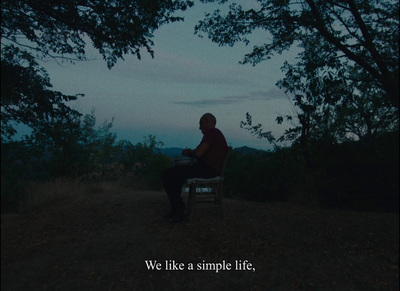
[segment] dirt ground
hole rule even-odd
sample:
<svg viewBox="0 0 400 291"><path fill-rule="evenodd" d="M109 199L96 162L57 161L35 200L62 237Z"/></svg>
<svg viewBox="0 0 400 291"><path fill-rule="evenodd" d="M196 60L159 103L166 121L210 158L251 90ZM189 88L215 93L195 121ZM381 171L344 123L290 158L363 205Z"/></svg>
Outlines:
<svg viewBox="0 0 400 291"><path fill-rule="evenodd" d="M199 209L195 221L171 225L162 217L168 210L165 192L135 191L121 186L106 190L92 191L38 210L16 215L6 215L1 217L1 286L3 290L227 290L399 290L399 215L387 213L363 213L302 207L290 204L256 203L224 199L225 221L221 220L213 210ZM158 261L162 270L148 270L146 260ZM184 270L165 270L167 266L176 268L181 266ZM246 267L251 270L237 270L236 260L242 269ZM221 267L225 262L224 270L215 271L215 267Z"/></svg>

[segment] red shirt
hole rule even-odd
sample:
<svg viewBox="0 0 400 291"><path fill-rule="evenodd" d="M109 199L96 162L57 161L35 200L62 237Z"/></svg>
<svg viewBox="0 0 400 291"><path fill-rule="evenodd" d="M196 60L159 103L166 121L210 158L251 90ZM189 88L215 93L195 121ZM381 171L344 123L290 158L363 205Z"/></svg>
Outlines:
<svg viewBox="0 0 400 291"><path fill-rule="evenodd" d="M206 143L210 146L201 158L205 163L221 172L221 168L228 146L226 140L224 136L220 130L216 128L211 128L205 132L201 143Z"/></svg>

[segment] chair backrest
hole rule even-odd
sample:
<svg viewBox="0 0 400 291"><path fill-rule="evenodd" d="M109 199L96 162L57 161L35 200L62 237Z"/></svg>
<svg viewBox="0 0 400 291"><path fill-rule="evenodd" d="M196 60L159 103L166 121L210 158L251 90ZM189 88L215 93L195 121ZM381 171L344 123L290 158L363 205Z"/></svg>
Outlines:
<svg viewBox="0 0 400 291"><path fill-rule="evenodd" d="M223 177L224 177L227 164L231 153L233 149L232 147L228 147L227 151L226 151L224 159L222 163L221 169L221 173L220 176Z"/></svg>

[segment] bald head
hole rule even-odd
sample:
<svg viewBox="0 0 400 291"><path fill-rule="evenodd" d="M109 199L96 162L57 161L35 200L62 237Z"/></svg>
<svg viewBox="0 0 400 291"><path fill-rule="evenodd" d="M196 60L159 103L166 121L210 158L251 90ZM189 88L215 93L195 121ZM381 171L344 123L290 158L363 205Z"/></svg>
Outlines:
<svg viewBox="0 0 400 291"><path fill-rule="evenodd" d="M211 128L215 128L216 124L216 120L215 116L210 113L205 113L201 118L199 124L200 122L200 130L201 130L203 134L209 129Z"/></svg>
<svg viewBox="0 0 400 291"><path fill-rule="evenodd" d="M215 116L210 113L206 113L200 118L206 121L208 123L212 124L214 127L216 124L216 120Z"/></svg>

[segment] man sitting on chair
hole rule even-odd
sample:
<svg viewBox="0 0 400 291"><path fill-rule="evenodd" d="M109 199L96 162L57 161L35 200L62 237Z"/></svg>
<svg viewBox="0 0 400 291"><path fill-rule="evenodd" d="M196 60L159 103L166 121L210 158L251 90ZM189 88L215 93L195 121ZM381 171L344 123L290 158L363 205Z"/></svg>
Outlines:
<svg viewBox="0 0 400 291"><path fill-rule="evenodd" d="M222 163L226 154L228 147L225 137L220 130L216 128L216 120L215 116L209 113L205 113L201 118L199 123L201 132L203 133L203 137L199 145L195 150L187 149L183 150L182 155L190 157L197 158L197 160L194 164L186 166L176 166L165 170L162 174L162 178L163 184L168 196L171 207L171 211L165 216L173 222L181 222L185 215L185 204L182 198L181 193L183 185L187 179L194 178L212 178L220 175Z"/></svg>

